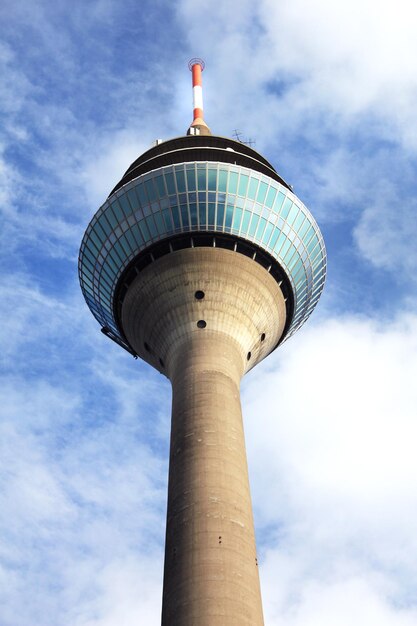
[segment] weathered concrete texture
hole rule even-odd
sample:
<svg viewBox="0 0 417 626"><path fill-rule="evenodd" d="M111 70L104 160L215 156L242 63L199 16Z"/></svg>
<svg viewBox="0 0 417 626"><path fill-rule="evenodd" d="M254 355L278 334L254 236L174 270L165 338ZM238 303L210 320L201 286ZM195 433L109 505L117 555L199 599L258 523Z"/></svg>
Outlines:
<svg viewBox="0 0 417 626"><path fill-rule="evenodd" d="M139 354L170 377L173 388L172 420L162 626L261 626L263 622L258 570L239 391L240 379L250 366L259 361L276 345L285 324L285 303L278 285L265 269L247 257L224 249L197 248L179 251L158 260L144 270L132 284L125 300L122 314L123 328L130 343ZM206 322L206 328L197 328L198 319ZM197 300L196 291L204 291L204 298Z"/></svg>

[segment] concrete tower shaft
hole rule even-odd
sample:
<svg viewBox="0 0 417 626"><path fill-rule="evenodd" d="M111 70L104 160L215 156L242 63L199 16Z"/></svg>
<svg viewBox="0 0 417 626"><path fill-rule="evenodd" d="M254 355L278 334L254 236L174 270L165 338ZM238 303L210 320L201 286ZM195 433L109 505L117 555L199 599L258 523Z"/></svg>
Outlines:
<svg viewBox="0 0 417 626"><path fill-rule="evenodd" d="M259 362L276 346L285 325L286 308L283 295L278 284L266 269L242 254L218 248L193 248L178 251L157 260L140 273L130 287L123 304L122 321L125 334L135 351L153 365L162 361L173 386L172 416L162 626L262 626L263 620L255 540L239 391L241 377L253 365Z"/></svg>
<svg viewBox="0 0 417 626"><path fill-rule="evenodd" d="M193 119L186 136L157 143L133 162L92 219L84 235L79 256L80 282L86 302L106 335L130 353L140 357L170 379L173 391L162 621L162 626L263 626L263 620L251 503L240 400L240 378L303 325L314 309L322 293L326 274L326 252L320 229L308 209L265 157L241 142L213 135L204 120L202 93L202 60L189 61L193 80Z"/></svg>

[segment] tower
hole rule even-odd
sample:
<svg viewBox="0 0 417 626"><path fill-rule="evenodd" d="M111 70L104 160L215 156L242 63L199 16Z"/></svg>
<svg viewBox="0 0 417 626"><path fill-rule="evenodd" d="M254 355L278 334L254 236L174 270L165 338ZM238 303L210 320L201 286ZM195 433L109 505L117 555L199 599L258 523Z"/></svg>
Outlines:
<svg viewBox="0 0 417 626"><path fill-rule="evenodd" d="M194 58L190 63L193 78L194 116L186 136L159 142L133 162L92 219L84 235L79 255L79 276L85 300L107 336L135 356L140 357L170 379L173 391L162 619L162 626L262 626L263 622L258 568L239 391L241 377L296 331L307 320L322 293L326 269L326 257L323 239L313 216L265 158L244 143L212 135L204 120L201 83L202 61Z"/></svg>

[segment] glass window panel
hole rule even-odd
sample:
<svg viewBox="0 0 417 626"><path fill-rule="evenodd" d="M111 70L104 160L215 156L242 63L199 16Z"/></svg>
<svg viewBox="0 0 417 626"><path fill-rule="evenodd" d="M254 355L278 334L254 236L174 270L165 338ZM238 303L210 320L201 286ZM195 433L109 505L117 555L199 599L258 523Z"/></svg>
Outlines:
<svg viewBox="0 0 417 626"><path fill-rule="evenodd" d="M125 235L128 241L130 246L133 251L136 251L137 247L137 245L134 238L132 233L131 230L128 230Z"/></svg>
<svg viewBox="0 0 417 626"><path fill-rule="evenodd" d="M182 169L178 169L177 171L176 169L176 177L178 192L183 194L186 190L185 183L185 175L183 170Z"/></svg>
<svg viewBox="0 0 417 626"><path fill-rule="evenodd" d="M145 242L149 240L150 238L149 230L145 221L145 219L144 219L139 222L139 226L144 238Z"/></svg>
<svg viewBox="0 0 417 626"><path fill-rule="evenodd" d="M275 228L270 241L269 246L272 249L274 249L278 238L281 233L281 231L279 228Z"/></svg>
<svg viewBox="0 0 417 626"><path fill-rule="evenodd" d="M291 208L292 204L293 204L291 199L287 197L284 202L280 212L281 217L285 220Z"/></svg>
<svg viewBox="0 0 417 626"><path fill-rule="evenodd" d="M114 249L115 249L122 261L126 258L126 253L124 249L122 247L119 240L114 244Z"/></svg>
<svg viewBox="0 0 417 626"><path fill-rule="evenodd" d="M107 259L108 258L109 258L115 263L116 267L119 267L121 262L123 262L123 261L117 253L114 247L109 251Z"/></svg>
<svg viewBox="0 0 417 626"><path fill-rule="evenodd" d="M173 227L172 224L171 213L168 209L164 209L162 213L166 228L166 231L169 232L171 231Z"/></svg>
<svg viewBox="0 0 417 626"><path fill-rule="evenodd" d="M172 206L171 208L173 220L175 228L175 229L179 229L180 227L180 221L178 207L176 206Z"/></svg>
<svg viewBox="0 0 417 626"><path fill-rule="evenodd" d="M119 203L117 200L114 200L111 205L111 207L115 215L118 222L118 223L124 219L124 215Z"/></svg>
<svg viewBox="0 0 417 626"><path fill-rule="evenodd" d="M290 269L293 263L293 259L299 258L299 256L296 252L293 246L291 245L286 251L282 250L280 255L282 260L289 269ZM295 259L294 261L295 264Z"/></svg>
<svg viewBox="0 0 417 626"><path fill-rule="evenodd" d="M83 282L83 286L86 285L88 285L91 289L93 284L92 281L84 274L83 273L82 282Z"/></svg>
<svg viewBox="0 0 417 626"><path fill-rule="evenodd" d="M127 255L131 254L133 252L132 248L127 240L125 235L122 235L120 238L120 242L124 250L126 251Z"/></svg>
<svg viewBox="0 0 417 626"><path fill-rule="evenodd" d="M139 183L135 188L135 190L139 199L139 205L142 207L148 203L143 183Z"/></svg>
<svg viewBox="0 0 417 626"><path fill-rule="evenodd" d="M89 285L85 284L83 286L86 291L92 296L94 297L94 293L92 288Z"/></svg>
<svg viewBox="0 0 417 626"><path fill-rule="evenodd" d="M218 203L217 208L217 216L216 223L219 228L223 228L224 215L224 211L225 207L224 203Z"/></svg>
<svg viewBox="0 0 417 626"><path fill-rule="evenodd" d="M268 242L271 235L272 231L274 227L273 226L269 221L266 227L264 235L262 239L262 241L265 245Z"/></svg>
<svg viewBox="0 0 417 626"><path fill-rule="evenodd" d="M215 203L208 203L208 221L209 225L214 225L215 221Z"/></svg>
<svg viewBox="0 0 417 626"><path fill-rule="evenodd" d="M287 242L289 243L285 234L281 231L274 247L275 252L278 254L280 253L280 249L282 248L283 244Z"/></svg>
<svg viewBox="0 0 417 626"><path fill-rule="evenodd" d="M300 239L304 240L304 236L308 229L311 225L310 221L306 218L299 230L298 233Z"/></svg>
<svg viewBox="0 0 417 626"><path fill-rule="evenodd" d="M165 179L167 187L168 192L168 196L176 193L174 178L172 172L165 172Z"/></svg>
<svg viewBox="0 0 417 626"><path fill-rule="evenodd" d="M265 203L268 208L272 208L277 192L277 189L271 186L270 185L266 199Z"/></svg>
<svg viewBox="0 0 417 626"><path fill-rule="evenodd" d="M165 232L165 230L161 213L159 212L158 212L154 214L154 217L158 233L160 234L164 234Z"/></svg>
<svg viewBox="0 0 417 626"><path fill-rule="evenodd" d="M220 170L219 172L218 183L218 191L225 192L226 192L227 188L227 181L228 171L224 170Z"/></svg>
<svg viewBox="0 0 417 626"><path fill-rule="evenodd" d="M314 248L318 245L319 241L317 236L315 233L311 240L307 246L307 249L310 254L313 252Z"/></svg>
<svg viewBox="0 0 417 626"><path fill-rule="evenodd" d="M137 196L132 188L127 193L128 198L131 209L130 213L138 209L138 201Z"/></svg>
<svg viewBox="0 0 417 626"><path fill-rule="evenodd" d="M258 228L256 232L256 239L261 240L266 226L267 221L263 218L261 218L259 223Z"/></svg>
<svg viewBox="0 0 417 626"><path fill-rule="evenodd" d="M92 230L90 233L90 240L92 240L94 242L98 249L99 251L102 247L103 243L104 242L100 240L96 233Z"/></svg>
<svg viewBox="0 0 417 626"><path fill-rule="evenodd" d="M265 198L268 187L268 186L265 182L261 182L261 184L260 184L257 196L257 202L261 203L262 205L264 202Z"/></svg>
<svg viewBox="0 0 417 626"><path fill-rule="evenodd" d="M131 231L139 246L140 247L144 242L143 236L142 235L137 224L136 224L132 226Z"/></svg>
<svg viewBox="0 0 417 626"><path fill-rule="evenodd" d="M156 177L155 181L159 196L161 198L168 194L166 194L166 191L163 176L161 175Z"/></svg>
<svg viewBox="0 0 417 626"><path fill-rule="evenodd" d="M291 268L290 268L293 274L296 274L303 266L302 260L296 255L291 262ZM298 257L298 261L297 259Z"/></svg>
<svg viewBox="0 0 417 626"><path fill-rule="evenodd" d="M92 272L94 271L94 266L88 258L87 258L84 253L82 256L82 265L83 271L87 271Z"/></svg>
<svg viewBox="0 0 417 626"><path fill-rule="evenodd" d="M234 206L229 204L227 206L226 212L225 227L229 228L231 227L233 214Z"/></svg>
<svg viewBox="0 0 417 626"><path fill-rule="evenodd" d="M198 169L197 171L198 183L198 187L199 191L207 190L206 189L207 184L206 179L206 170L205 168L203 169Z"/></svg>
<svg viewBox="0 0 417 626"><path fill-rule="evenodd" d="M300 211L295 220L293 226L294 230L298 232L299 229L305 217L305 214L301 211Z"/></svg>
<svg viewBox="0 0 417 626"><path fill-rule="evenodd" d="M274 204L274 208L273 206L275 212L279 213L283 204L285 199L285 195L281 192L280 193L279 191Z"/></svg>
<svg viewBox="0 0 417 626"><path fill-rule="evenodd" d="M299 207L295 204L293 204L291 208L287 217L287 223L291 225L292 225L299 211Z"/></svg>
<svg viewBox="0 0 417 626"><path fill-rule="evenodd" d="M285 256L291 245L291 244L290 240L286 239L280 251L280 257L282 260Z"/></svg>
<svg viewBox="0 0 417 626"><path fill-rule="evenodd" d="M200 227L206 228L206 203L200 201L199 206L199 219Z"/></svg>
<svg viewBox="0 0 417 626"><path fill-rule="evenodd" d="M303 238L303 242L306 247L309 242L314 235L315 231L315 229L313 225L310 225L310 226L305 235Z"/></svg>
<svg viewBox="0 0 417 626"><path fill-rule="evenodd" d="M198 225L197 216L197 207L196 203L190 203L190 209L191 223L193 226L197 226Z"/></svg>
<svg viewBox="0 0 417 626"><path fill-rule="evenodd" d="M253 237L255 233L259 220L259 216L254 214L253 213L252 220L250 226L250 227L248 235Z"/></svg>
<svg viewBox="0 0 417 626"><path fill-rule="evenodd" d="M196 189L195 170L194 168L190 170L188 168L186 172L187 180L188 191L195 191Z"/></svg>
<svg viewBox="0 0 417 626"><path fill-rule="evenodd" d="M216 190L217 182L217 170L215 169L209 168L208 171L208 188L211 192Z"/></svg>
<svg viewBox="0 0 417 626"><path fill-rule="evenodd" d="M237 190L238 174L235 172L230 172L229 178L228 189L228 193L235 194L236 194Z"/></svg>
<svg viewBox="0 0 417 626"><path fill-rule="evenodd" d="M100 220L100 225L106 234L107 238L109 236L112 230L112 228L108 220L105 215L101 215Z"/></svg>
<svg viewBox="0 0 417 626"><path fill-rule="evenodd" d="M187 206L183 206L185 205L181 206L181 215L183 227L189 227L189 223L188 212Z"/></svg>
<svg viewBox="0 0 417 626"><path fill-rule="evenodd" d="M245 210L241 229L241 233L243 234L247 234L248 229L252 213L251 211Z"/></svg>
<svg viewBox="0 0 417 626"><path fill-rule="evenodd" d="M113 230L116 226L117 226L118 222L110 206L108 206L105 214Z"/></svg>
<svg viewBox="0 0 417 626"><path fill-rule="evenodd" d="M238 195L242 196L246 196L246 192L247 190L249 177L247 175L241 174L240 177L239 182Z"/></svg>
<svg viewBox="0 0 417 626"><path fill-rule="evenodd" d="M156 190L154 186L153 181L154 180L150 179L146 181L145 182L145 186L149 201L153 202L157 199L157 195Z"/></svg>
<svg viewBox="0 0 417 626"><path fill-rule="evenodd" d="M237 207L234 214L233 223L233 229L237 231L239 230L243 212L242 209L238 208Z"/></svg>
<svg viewBox="0 0 417 626"><path fill-rule="evenodd" d="M119 203L121 204L123 211L126 217L132 213L132 209L130 205L127 197L124 193L123 195L119 197Z"/></svg>
<svg viewBox="0 0 417 626"><path fill-rule="evenodd" d="M109 271L113 270L117 275L118 271L119 266L119 262L116 263L109 255L106 258L105 262L103 264L103 269L107 268L106 267L107 264L110 268Z"/></svg>
<svg viewBox="0 0 417 626"><path fill-rule="evenodd" d="M257 178L251 177L249 185L249 188L247 196L252 200L255 200L259 181Z"/></svg>

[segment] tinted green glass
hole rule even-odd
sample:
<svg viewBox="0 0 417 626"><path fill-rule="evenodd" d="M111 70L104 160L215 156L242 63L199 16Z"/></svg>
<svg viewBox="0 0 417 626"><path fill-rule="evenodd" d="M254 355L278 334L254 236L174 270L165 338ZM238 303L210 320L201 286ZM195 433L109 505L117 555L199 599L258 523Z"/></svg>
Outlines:
<svg viewBox="0 0 417 626"><path fill-rule="evenodd" d="M217 169L208 168L208 190L211 191L216 191L217 181Z"/></svg>
<svg viewBox="0 0 417 626"><path fill-rule="evenodd" d="M143 207L148 202L144 187L142 183L141 183L136 186L135 190L137 194L139 201L140 206Z"/></svg>
<svg viewBox="0 0 417 626"><path fill-rule="evenodd" d="M243 223L242 221L241 232L243 234L247 234L248 229L252 213L250 211L246 210L244 212Z"/></svg>
<svg viewBox="0 0 417 626"><path fill-rule="evenodd" d="M127 197L125 193L124 195L123 195L119 197L119 201L122 207L123 211L123 213L124 213L126 217L132 213L132 209L129 202Z"/></svg>
<svg viewBox="0 0 417 626"><path fill-rule="evenodd" d="M182 223L183 227L188 227L189 225L188 211L186 206L182 205L181 208L181 213Z"/></svg>
<svg viewBox="0 0 417 626"><path fill-rule="evenodd" d="M207 224L206 223L206 205L204 202L200 202L199 205L199 219L200 227L205 228L206 228Z"/></svg>
<svg viewBox="0 0 417 626"><path fill-rule="evenodd" d="M291 208L287 217L287 222L290 226L293 223L299 211L299 207L295 204L293 204Z"/></svg>
<svg viewBox="0 0 417 626"><path fill-rule="evenodd" d="M227 183L228 171L224 170L220 170L219 172L218 183L218 191L222 192L226 192L227 188Z"/></svg>
<svg viewBox="0 0 417 626"><path fill-rule="evenodd" d="M174 177L172 173L173 172L165 172L165 179L167 187L168 192L168 196L176 193L175 185L174 181Z"/></svg>
<svg viewBox="0 0 417 626"><path fill-rule="evenodd" d="M235 172L230 172L229 177L228 190L227 188L228 193L232 194L236 194L237 190L238 174Z"/></svg>
<svg viewBox="0 0 417 626"><path fill-rule="evenodd" d="M263 204L265 199L266 194L268 187L268 186L265 182L261 182L258 191L257 198L257 202L260 202L258 203Z"/></svg>
<svg viewBox="0 0 417 626"><path fill-rule="evenodd" d="M213 203L208 203L208 221L209 225L214 225L215 221L215 204Z"/></svg>
<svg viewBox="0 0 417 626"><path fill-rule="evenodd" d="M195 191L196 189L195 169L190 170L187 169L186 173L187 179L188 192L189 191Z"/></svg>
<svg viewBox="0 0 417 626"><path fill-rule="evenodd" d="M161 213L159 212L158 212L154 214L154 217L158 233L159 234L164 234L165 232L165 230Z"/></svg>
<svg viewBox="0 0 417 626"><path fill-rule="evenodd" d="M255 200L258 187L259 181L257 178L251 177L250 181L249 186L247 197L253 200Z"/></svg>
<svg viewBox="0 0 417 626"><path fill-rule="evenodd" d="M131 231L139 245L140 246L142 246L144 242L142 234L139 229L138 225L136 224L132 226Z"/></svg>
<svg viewBox="0 0 417 626"><path fill-rule="evenodd" d="M155 181L158 192L160 198L164 197L166 194L165 184L164 181L163 176L160 175L155 178Z"/></svg>
<svg viewBox="0 0 417 626"><path fill-rule="evenodd" d="M265 203L268 208L272 208L277 192L277 191L274 187L270 186L265 202Z"/></svg>
<svg viewBox="0 0 417 626"><path fill-rule="evenodd" d="M246 175L241 174L240 177L239 182L238 195L243 196L247 195L246 194L248 183L249 177Z"/></svg>
<svg viewBox="0 0 417 626"><path fill-rule="evenodd" d="M131 206L131 212L134 212L138 207L139 206L136 194L135 194L134 190L130 189L127 193L128 198L130 206Z"/></svg>
<svg viewBox="0 0 417 626"><path fill-rule="evenodd" d="M182 169L180 170L176 170L176 177L178 192L183 194L186 190L185 181L185 175L183 170Z"/></svg>
<svg viewBox="0 0 417 626"><path fill-rule="evenodd" d="M287 219L286 218L291 208L292 204L293 204L291 199L290 198L286 198L281 209L280 214L283 219Z"/></svg>
<svg viewBox="0 0 417 626"><path fill-rule="evenodd" d="M234 215L232 228L237 231L239 230L243 212L242 209L236 207Z"/></svg>
<svg viewBox="0 0 417 626"><path fill-rule="evenodd" d="M145 187L148 198L150 202L156 201L157 197L156 190L154 186L153 181L152 179L145 181Z"/></svg>
<svg viewBox="0 0 417 626"><path fill-rule="evenodd" d="M199 191L205 191L207 183L206 182L206 169L198 169L197 171L198 183L198 187Z"/></svg>
<svg viewBox="0 0 417 626"><path fill-rule="evenodd" d="M170 208L172 209L171 210L174 224L175 229L179 229L180 227L180 221L179 216L178 207L174 206Z"/></svg>
<svg viewBox="0 0 417 626"><path fill-rule="evenodd" d="M166 227L167 232L170 232L172 230L172 226L171 211L168 209L164 209L162 212L163 219L165 224L165 229Z"/></svg>
<svg viewBox="0 0 417 626"><path fill-rule="evenodd" d="M218 203L217 208L217 212L216 223L219 228L223 228L224 217L224 213L225 207L224 203Z"/></svg>
<svg viewBox="0 0 417 626"><path fill-rule="evenodd" d="M267 223L265 219L263 218L261 218L259 223L258 228L256 232L256 239L261 240Z"/></svg>
<svg viewBox="0 0 417 626"><path fill-rule="evenodd" d="M249 230L249 236L253 237L255 233L259 220L259 216L258 216L254 214L252 218Z"/></svg>
<svg viewBox="0 0 417 626"><path fill-rule="evenodd" d="M190 209L191 223L193 226L197 226L197 207L196 203L190 203Z"/></svg>
<svg viewBox="0 0 417 626"><path fill-rule="evenodd" d="M273 226L269 221L265 230L264 237L263 235L262 242L265 244L267 244L271 235L273 228Z"/></svg>
<svg viewBox="0 0 417 626"><path fill-rule="evenodd" d="M230 228L231 226L234 208L234 206L229 204L227 206L226 212L225 227Z"/></svg>

